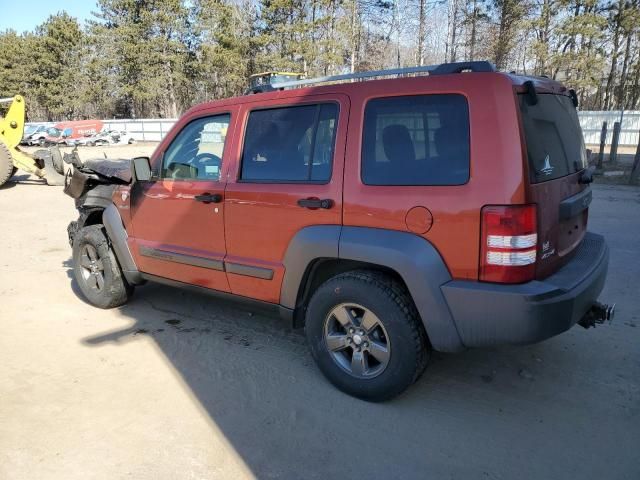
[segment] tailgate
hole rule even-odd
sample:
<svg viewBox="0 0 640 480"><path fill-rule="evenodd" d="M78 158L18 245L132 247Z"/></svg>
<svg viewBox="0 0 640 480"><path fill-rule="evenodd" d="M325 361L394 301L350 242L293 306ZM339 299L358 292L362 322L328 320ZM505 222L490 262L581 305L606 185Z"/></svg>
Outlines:
<svg viewBox="0 0 640 480"><path fill-rule="evenodd" d="M586 155L582 133L575 108L569 96L553 94L537 94L533 103L529 95L518 95L526 150L529 175L528 198L531 203L536 203L538 207L538 248L536 278L544 278L558 270L565 263L582 240L586 232L588 215L588 208L591 201L591 191L588 185L580 183L582 172L586 166Z"/></svg>

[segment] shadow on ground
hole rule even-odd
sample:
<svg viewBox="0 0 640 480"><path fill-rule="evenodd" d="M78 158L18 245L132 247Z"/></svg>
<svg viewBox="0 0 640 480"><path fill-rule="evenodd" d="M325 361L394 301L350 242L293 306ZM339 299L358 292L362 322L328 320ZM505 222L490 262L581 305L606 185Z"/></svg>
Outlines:
<svg viewBox="0 0 640 480"><path fill-rule="evenodd" d="M138 336L150 336L257 478L351 478L361 474L368 478L424 478L426 472L438 479L454 473L462 478L501 478L505 471L516 474L519 462L504 465L504 459L497 464L492 460L508 451L540 451L541 445L575 441L573 427L561 432L556 426L558 422L580 423L582 414L549 408L549 404L567 396L567 383L576 382L575 352L570 342L551 341L537 346L466 352L458 355L435 354L424 376L405 395L385 404L368 404L342 394L324 380L307 351L303 332L290 330L279 320L241 309L237 304L159 285L139 287L130 303L120 308L120 314L133 320L130 327L118 331L100 332L81 341L89 347L137 341ZM559 449L534 471L547 472L550 462L567 460ZM82 299L79 289L72 280L73 291ZM475 452L473 456L459 455L464 452ZM343 460L354 454L358 460Z"/></svg>

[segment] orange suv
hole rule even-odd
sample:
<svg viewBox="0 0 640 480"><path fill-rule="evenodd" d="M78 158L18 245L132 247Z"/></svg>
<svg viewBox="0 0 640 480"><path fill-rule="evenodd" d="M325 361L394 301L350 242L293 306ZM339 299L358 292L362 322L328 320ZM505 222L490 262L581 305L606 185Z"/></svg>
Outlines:
<svg viewBox="0 0 640 480"><path fill-rule="evenodd" d="M614 308L596 301L606 279L609 251L602 236L587 232L591 177L576 111L576 93L551 79L500 73L488 62L469 62L296 81L262 86L244 96L201 104L186 112L150 157L124 161L89 161L76 167L65 188L75 199L81 217L69 226L76 280L89 302L104 309L125 303L136 285L152 281L246 301L272 309L304 329L314 358L325 376L342 391L377 402L398 395L417 379L425 367L431 350L455 353L466 348L537 342L560 333L579 323L587 328L612 317Z"/></svg>

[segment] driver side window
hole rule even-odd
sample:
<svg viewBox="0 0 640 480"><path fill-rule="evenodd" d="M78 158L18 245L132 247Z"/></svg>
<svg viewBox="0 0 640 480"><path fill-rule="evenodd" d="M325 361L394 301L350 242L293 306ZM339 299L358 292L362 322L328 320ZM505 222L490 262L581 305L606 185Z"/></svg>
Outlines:
<svg viewBox="0 0 640 480"><path fill-rule="evenodd" d="M164 154L162 165L162 178L177 180L196 180L217 181L220 177L223 153L230 117L229 113L197 119L186 125L174 139Z"/></svg>

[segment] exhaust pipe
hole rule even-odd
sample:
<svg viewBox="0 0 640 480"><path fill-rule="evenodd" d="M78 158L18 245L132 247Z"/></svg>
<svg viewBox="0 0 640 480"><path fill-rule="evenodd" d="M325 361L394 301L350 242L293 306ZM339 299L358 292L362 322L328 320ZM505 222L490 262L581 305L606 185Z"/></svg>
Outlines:
<svg viewBox="0 0 640 480"><path fill-rule="evenodd" d="M578 323L580 325L586 329L594 327L598 324L603 324L605 321L612 322L615 314L615 304L609 305L598 302L594 302L590 309Z"/></svg>

